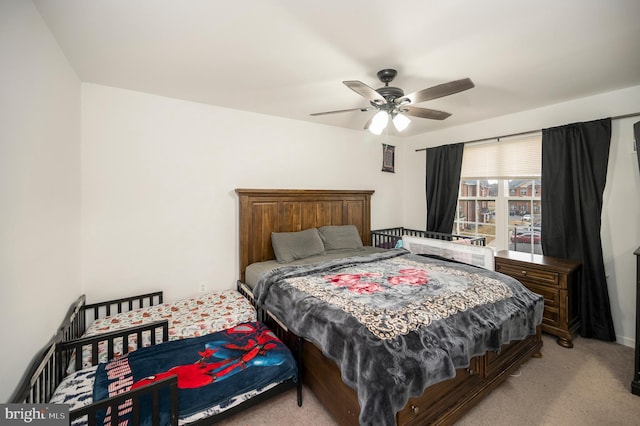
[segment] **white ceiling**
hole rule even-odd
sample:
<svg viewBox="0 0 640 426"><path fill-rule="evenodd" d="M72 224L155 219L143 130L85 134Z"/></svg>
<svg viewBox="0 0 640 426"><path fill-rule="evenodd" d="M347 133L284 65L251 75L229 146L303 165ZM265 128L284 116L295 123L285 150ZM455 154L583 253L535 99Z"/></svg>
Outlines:
<svg viewBox="0 0 640 426"><path fill-rule="evenodd" d="M640 0L548 0L526 1L502 0L412 0L394 1L365 0L319 1L291 0L33 0L82 81L276 116L361 130L373 112L353 112L314 117L309 113L369 106L368 102L342 84L343 80L359 80L375 88L382 86L375 74L382 68L396 68L399 74L392 84L409 92L469 76L477 86L470 90L417 105L450 112L454 115L443 121L414 118L405 135L413 135L640 84Z"/></svg>

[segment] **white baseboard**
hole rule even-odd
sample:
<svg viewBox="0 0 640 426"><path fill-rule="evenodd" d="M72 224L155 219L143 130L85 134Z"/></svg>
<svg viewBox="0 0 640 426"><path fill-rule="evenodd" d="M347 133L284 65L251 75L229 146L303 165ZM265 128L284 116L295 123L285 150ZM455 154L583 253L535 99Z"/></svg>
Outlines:
<svg viewBox="0 0 640 426"><path fill-rule="evenodd" d="M635 339L627 337L621 336L616 336L616 342L622 345L627 346L633 348L635 348Z"/></svg>

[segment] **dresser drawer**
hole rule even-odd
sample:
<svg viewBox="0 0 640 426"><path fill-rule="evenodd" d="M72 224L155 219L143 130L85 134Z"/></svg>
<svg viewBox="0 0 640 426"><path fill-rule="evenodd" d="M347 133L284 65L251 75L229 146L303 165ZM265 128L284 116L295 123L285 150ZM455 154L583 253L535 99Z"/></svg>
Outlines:
<svg viewBox="0 0 640 426"><path fill-rule="evenodd" d="M527 283L526 287L533 292L542 295L544 299L545 306L549 305L554 306L559 306L560 298L560 290L554 288L542 286L535 284Z"/></svg>
<svg viewBox="0 0 640 426"><path fill-rule="evenodd" d="M538 285L543 285L555 287L560 287L559 275L557 272L538 270L540 269L521 268L516 265L510 264L503 264L496 261L496 271L510 276L517 279L525 285L531 284Z"/></svg>

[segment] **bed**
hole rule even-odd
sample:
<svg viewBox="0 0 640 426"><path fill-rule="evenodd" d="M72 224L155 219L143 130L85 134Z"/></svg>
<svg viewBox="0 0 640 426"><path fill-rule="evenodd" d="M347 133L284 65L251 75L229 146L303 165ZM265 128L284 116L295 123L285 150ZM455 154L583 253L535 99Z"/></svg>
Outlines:
<svg viewBox="0 0 640 426"><path fill-rule="evenodd" d="M297 385L300 396L300 385L297 376L297 362L290 350L262 323L255 321L255 311L236 290L182 300L173 304L162 304L162 292L87 305L83 296L73 303L55 335L35 357L10 400L14 403L56 403L69 405L72 424L107 424L112 419L122 424L211 424ZM89 336L83 331L87 319L99 324ZM88 348L90 357L75 357L76 353L86 352ZM215 319L211 318L216 311L223 315ZM202 314L207 318L203 327ZM74 368L68 371L70 360Z"/></svg>
<svg viewBox="0 0 640 426"><path fill-rule="evenodd" d="M391 228L377 229L371 231L371 245L375 247L390 248L395 248L398 244L405 236L434 239L442 241L453 242L479 246L486 246L486 238L482 236L470 236L464 235L448 234L430 231L419 230L402 227L393 227Z"/></svg>
<svg viewBox="0 0 640 426"><path fill-rule="evenodd" d="M263 273L252 283L252 265L278 261L278 243L275 251L271 238L325 227L356 230L364 247L371 245L370 204L373 191L363 191L236 189L239 198L240 246L240 279L237 287L256 303L265 319L280 328L278 332L303 338L301 368L304 383L311 389L339 424L451 424L531 357L540 355L542 344L539 325L543 307L542 298L528 291L516 281L490 271L439 257L419 255L400 249L350 254L345 258L305 264L303 259L297 259ZM504 312L503 317L515 316L520 323L515 325L502 318L500 327L492 327L486 334L493 336L477 346L462 343L463 350L452 349L453 341L440 335L430 335L433 324L453 335L460 333L455 327L456 319L467 320L478 312L461 310L434 320L428 328L404 323L398 328L377 320L377 326L369 328L369 318L380 319L380 313L370 309L360 313L360 299L342 296L353 290L365 293L380 284L369 282L369 277L377 274L389 280L390 276L380 263L394 263L395 272L404 270L421 271L417 275L392 278L404 282L424 283L430 280L420 276L426 269L435 275L446 269L475 281L492 282L497 290L511 294L477 302L480 310ZM441 340L452 346L441 352L452 353L451 357L440 358L440 353L409 356L416 342L428 341L437 346ZM329 286L337 283L342 293L339 298L332 293L324 298L330 303L320 303ZM385 358L379 347L395 345L395 357ZM378 372L389 369L384 359L394 366L388 374ZM407 370L399 368L405 361L413 367ZM374 298L379 303L396 303ZM401 305L387 305L393 310Z"/></svg>
<svg viewBox="0 0 640 426"><path fill-rule="evenodd" d="M241 294L233 289L206 293L181 299L172 303L163 303L163 292L158 292L93 304L84 305L80 299L70 311L69 320L61 328L65 340L89 337L108 332L120 330L155 321L168 320L168 341L195 337L216 332L242 323L256 321L256 310ZM88 345L84 347L82 359L76 359L73 352L68 362L68 373L114 358L122 354L124 349L122 339L116 339L111 349L105 343L98 345L96 352ZM139 346L136 335L129 336L127 348L150 346L149 335L145 333Z"/></svg>

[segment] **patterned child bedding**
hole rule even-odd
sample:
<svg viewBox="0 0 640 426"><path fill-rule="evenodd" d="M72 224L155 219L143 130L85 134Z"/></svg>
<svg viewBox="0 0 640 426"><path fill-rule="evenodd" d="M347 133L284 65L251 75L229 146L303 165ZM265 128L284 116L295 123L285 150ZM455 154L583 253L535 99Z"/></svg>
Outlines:
<svg viewBox="0 0 640 426"><path fill-rule="evenodd" d="M85 331L84 336L87 337L162 320L169 320L169 340L177 340L205 335L236 326L243 323L256 321L256 311L246 298L235 290L226 290L183 299L173 303L167 303L141 308L95 320ZM83 351L83 368L91 367L91 347L85 347ZM107 345L101 344L98 351L98 362L107 362ZM123 353L122 346L122 338L114 342L114 354L117 358ZM131 335L128 342L129 352L138 348L137 336ZM150 345L150 338L148 334L143 334L142 348ZM74 371L75 360L73 355L66 372L70 373ZM162 336L157 336L157 343L161 342Z"/></svg>
<svg viewBox="0 0 640 426"><path fill-rule="evenodd" d="M409 398L421 395L428 386L454 377L456 369L468 367L471 359L486 352L499 350L502 345L536 333L536 327L542 322L543 302L542 296L532 293L513 278L481 268L447 260L412 254L405 250L389 250L385 252L303 266L283 266L263 275L254 291L256 302L268 310L292 332L314 343L340 367L344 382L356 390L361 408L360 424L394 425L396 412L406 405Z"/></svg>
<svg viewBox="0 0 640 426"><path fill-rule="evenodd" d="M157 381L174 374L178 376L179 401L179 424L184 424L221 413L288 380L297 381L297 367L290 351L264 324L257 322L247 322L208 335L177 340L139 349L114 360L78 371L66 377L56 390L50 402L68 404L71 410L80 408L102 399ZM149 409L145 413L143 405L141 423L146 424L149 419ZM122 412L118 420L118 424L126 423L128 413ZM169 415L161 410L161 424L169 424L163 417ZM86 418L77 420L74 425L86 424ZM97 420L101 425L104 419L103 412ZM170 405L161 401L161 407Z"/></svg>

